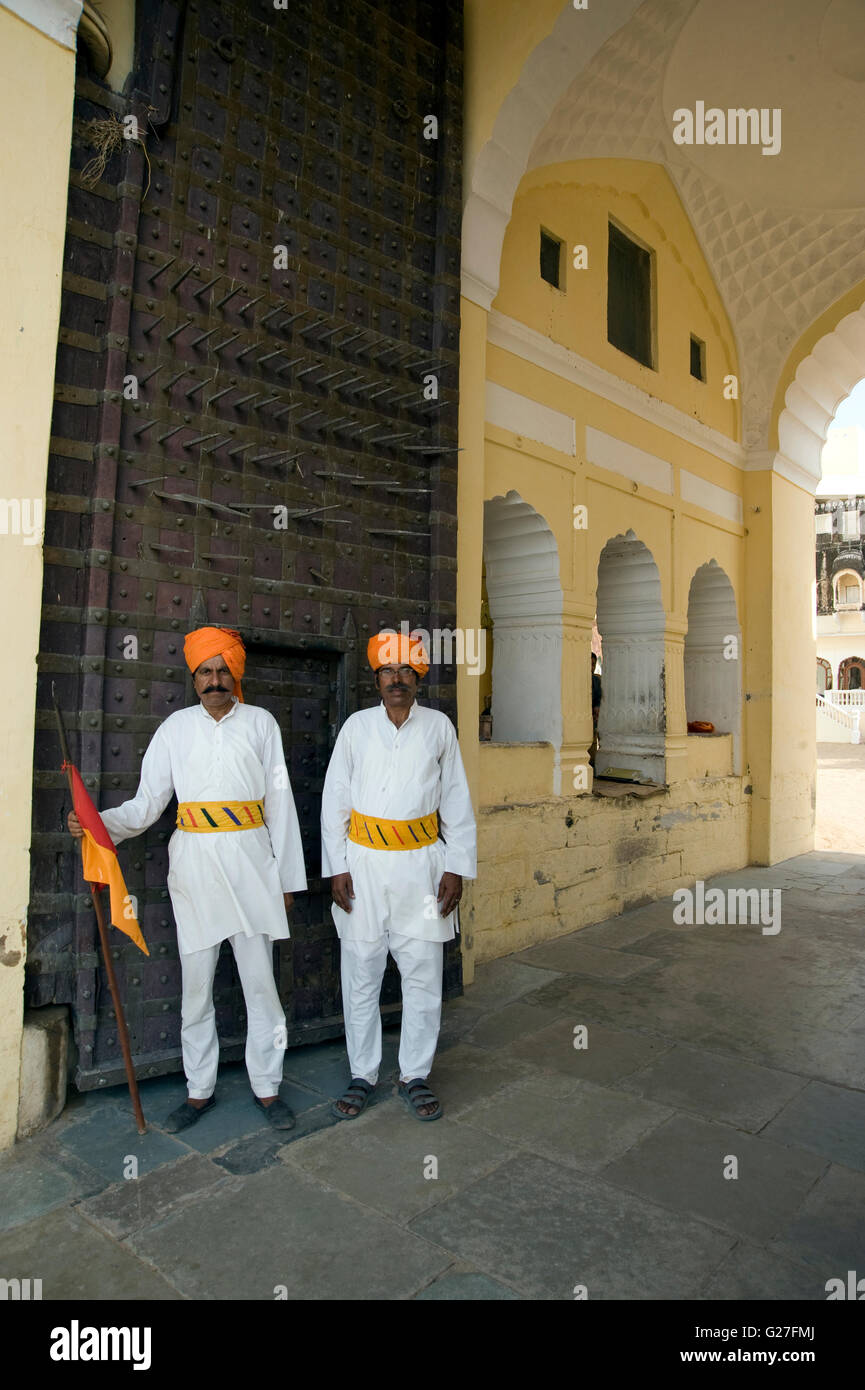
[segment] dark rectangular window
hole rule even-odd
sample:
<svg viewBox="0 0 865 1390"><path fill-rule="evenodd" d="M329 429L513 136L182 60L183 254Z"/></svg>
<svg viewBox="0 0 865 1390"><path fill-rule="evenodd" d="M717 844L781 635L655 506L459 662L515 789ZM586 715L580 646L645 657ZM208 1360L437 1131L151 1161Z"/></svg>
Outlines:
<svg viewBox="0 0 865 1390"><path fill-rule="evenodd" d="M543 279L556 288L560 288L562 251L563 242L541 228L540 235L540 272Z"/></svg>
<svg viewBox="0 0 865 1390"><path fill-rule="evenodd" d="M646 366L653 367L652 344L652 253L637 244L610 222L608 241L608 290L607 325L609 342Z"/></svg>
<svg viewBox="0 0 865 1390"><path fill-rule="evenodd" d="M698 380L705 382L706 378L705 343L693 334L690 337L690 374Z"/></svg>

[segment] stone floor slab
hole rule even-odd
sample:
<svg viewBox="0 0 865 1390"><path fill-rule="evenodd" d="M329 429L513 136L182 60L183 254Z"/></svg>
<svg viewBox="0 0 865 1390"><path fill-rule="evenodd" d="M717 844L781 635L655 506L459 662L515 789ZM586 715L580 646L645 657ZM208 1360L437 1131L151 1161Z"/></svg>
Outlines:
<svg viewBox="0 0 865 1390"><path fill-rule="evenodd" d="M70 1126L59 1138L60 1147L85 1162L103 1176L109 1184L123 1181L125 1172L129 1170L130 1160L134 1158L139 1178L159 1167L180 1157L187 1151L176 1139L152 1127L143 1135L139 1135L131 1113L119 1107L105 1106Z"/></svg>
<svg viewBox="0 0 865 1390"><path fill-rule="evenodd" d="M446 1248L530 1299L573 1300L576 1285L584 1285L589 1299L692 1299L707 1271L715 1268L734 1244L733 1238L694 1220L670 1214L590 1177L576 1174L546 1160L528 1155L509 1161L465 1191L414 1219L410 1229Z"/></svg>
<svg viewBox="0 0 865 1390"><path fill-rule="evenodd" d="M828 1165L826 1160L802 1150L789 1148L726 1126L711 1123L688 1116L675 1115L602 1171L605 1180L675 1211L693 1216L757 1241L767 1242L788 1224ZM738 1178L724 1178L731 1155L738 1160Z"/></svg>
<svg viewBox="0 0 865 1390"><path fill-rule="evenodd" d="M621 1083L622 1088L664 1104L701 1115L752 1132L759 1130L805 1085L801 1077L748 1062L689 1047L678 1046Z"/></svg>
<svg viewBox="0 0 865 1390"><path fill-rule="evenodd" d="M414 1296L415 1301L520 1301L520 1296L497 1281L485 1275L476 1273L448 1273L441 1276L425 1289Z"/></svg>
<svg viewBox="0 0 865 1390"><path fill-rule="evenodd" d="M5 1276L41 1278L43 1300L72 1301L94 1300L143 1302L176 1300L180 1296L167 1280L123 1246L90 1225L81 1215L69 1210L59 1210L45 1214L36 1220L0 1235L0 1264Z"/></svg>
<svg viewBox="0 0 865 1390"><path fill-rule="evenodd" d="M825 858L818 852L812 852L783 861L775 867L789 873L800 875L809 878L829 878L849 872L850 866L848 862L838 862L833 859Z"/></svg>
<svg viewBox="0 0 865 1390"><path fill-rule="evenodd" d="M651 956L644 956L632 951L627 954L601 946L579 941L579 934L546 944L534 947L516 957L517 960L564 973L584 975L598 979L623 980L648 969L657 967L658 961Z"/></svg>
<svg viewBox="0 0 865 1390"><path fill-rule="evenodd" d="M339 1122L337 1130L292 1144L280 1153L284 1162L299 1168L318 1181L402 1223L480 1178L511 1156L514 1148L479 1131L463 1130L445 1116L431 1124L416 1122L399 1100L373 1114L365 1113L354 1121Z"/></svg>
<svg viewBox="0 0 865 1390"><path fill-rule="evenodd" d="M808 1195L802 1207L779 1232L776 1243L785 1253L792 1249L810 1254L811 1259L824 1274L824 1281L836 1277L845 1277L847 1269L855 1269L859 1277L865 1277L865 1174L833 1164Z"/></svg>
<svg viewBox="0 0 865 1390"><path fill-rule="evenodd" d="M783 1257L776 1252L741 1241L736 1245L709 1279L699 1298L709 1301L825 1301L825 1283L812 1266Z"/></svg>
<svg viewBox="0 0 865 1390"><path fill-rule="evenodd" d="M273 1300L278 1287L289 1300L393 1300L413 1297L452 1262L449 1255L433 1244L341 1194L327 1190L294 1165L280 1164L247 1178L238 1190L223 1187L209 1200L131 1238L132 1248L159 1268L190 1299Z"/></svg>
<svg viewBox="0 0 865 1390"><path fill-rule="evenodd" d="M78 1164L50 1147L29 1141L11 1150L0 1163L0 1232L30 1222L46 1212L100 1189L106 1181L87 1166Z"/></svg>
<svg viewBox="0 0 865 1390"><path fill-rule="evenodd" d="M502 1049L500 1054L544 1070L553 1070L574 1078L599 1083L616 1083L663 1054L672 1045L643 1034L624 1032L593 1021L564 1018L544 1029L516 1040ZM575 1028L586 1027L585 1035L575 1035ZM575 1043L585 1037L585 1046L576 1047Z"/></svg>
<svg viewBox="0 0 865 1390"><path fill-rule="evenodd" d="M865 1171L865 1094L813 1081L791 1099L763 1132L769 1138L819 1153L846 1167Z"/></svg>
<svg viewBox="0 0 865 1390"><path fill-rule="evenodd" d="M437 1054L456 1046L479 1024L487 1011L468 1005L461 999L444 1005L438 1043Z"/></svg>
<svg viewBox="0 0 865 1390"><path fill-rule="evenodd" d="M227 1181L226 1172L198 1154L189 1154L136 1180L125 1181L108 1188L98 1195L81 1202L76 1210L114 1239L123 1240L131 1233L155 1224L188 1205L205 1198L222 1182Z"/></svg>
<svg viewBox="0 0 865 1390"><path fill-rule="evenodd" d="M502 1047L516 1038L540 1030L556 1020L561 1011L554 1008L539 1007L518 1001L503 1006L486 1014L467 1036L466 1041L476 1046L491 1049Z"/></svg>
<svg viewBox="0 0 865 1390"><path fill-rule="evenodd" d="M459 1118L460 1126L477 1128L560 1164L587 1172L598 1171L670 1117L671 1110L653 1103L635 1099L588 1083L576 1081L568 1085L567 1093L551 1094L545 1079L532 1077L503 1088L493 1097L467 1109Z"/></svg>
<svg viewBox="0 0 865 1390"><path fill-rule="evenodd" d="M664 900L582 928L565 939L574 940L608 949L619 949L636 945L655 930L668 924L670 919L670 900Z"/></svg>
<svg viewBox="0 0 865 1390"><path fill-rule="evenodd" d="M796 1022L785 1028L763 1029L754 1037L754 1046L762 1061L767 1065L799 1074L805 1078L865 1091L865 1053L861 1038L854 1032L836 1032L818 1025L810 1026Z"/></svg>
<svg viewBox="0 0 865 1390"><path fill-rule="evenodd" d="M500 1088L513 1082L515 1077L525 1074L529 1068L498 1051L493 1053L468 1043L460 1042L443 1054L437 1053L431 1076L431 1082L446 1115L451 1119L461 1114L470 1106L495 1094Z"/></svg>
<svg viewBox="0 0 865 1390"><path fill-rule="evenodd" d="M522 964L510 957L485 963L479 970L474 982L466 988L465 999L471 1006L486 1009L494 1008L510 1003L555 978L554 972Z"/></svg>

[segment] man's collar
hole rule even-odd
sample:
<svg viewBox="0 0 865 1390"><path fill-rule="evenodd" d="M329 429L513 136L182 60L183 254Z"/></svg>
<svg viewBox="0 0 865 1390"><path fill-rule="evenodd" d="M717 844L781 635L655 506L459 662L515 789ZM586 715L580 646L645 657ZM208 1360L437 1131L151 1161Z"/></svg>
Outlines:
<svg viewBox="0 0 865 1390"><path fill-rule="evenodd" d="M201 701L199 701L199 708L204 717L208 718L213 724L220 724L226 719L231 717L234 713L239 702L236 696L232 696L232 706L220 720L215 720L211 714L206 709Z"/></svg>
<svg viewBox="0 0 865 1390"><path fill-rule="evenodd" d="M383 717L393 728L402 728L414 715L415 711L418 705L416 696L412 702L408 715L400 726L395 725L389 717L386 705L382 699L380 706Z"/></svg>

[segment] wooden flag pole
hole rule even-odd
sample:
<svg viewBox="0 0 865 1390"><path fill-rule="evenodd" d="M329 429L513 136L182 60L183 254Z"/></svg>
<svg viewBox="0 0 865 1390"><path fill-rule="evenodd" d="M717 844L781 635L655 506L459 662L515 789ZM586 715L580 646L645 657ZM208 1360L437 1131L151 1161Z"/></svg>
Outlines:
<svg viewBox="0 0 865 1390"><path fill-rule="evenodd" d="M138 1131L143 1136L147 1131L132 1060L128 1031L111 956L100 885L90 882L90 887L99 933L106 972L115 1012L117 1031L123 1057L127 1081ZM66 736L53 682L52 683L52 698L54 705L64 762L71 796L73 792L71 764Z"/></svg>

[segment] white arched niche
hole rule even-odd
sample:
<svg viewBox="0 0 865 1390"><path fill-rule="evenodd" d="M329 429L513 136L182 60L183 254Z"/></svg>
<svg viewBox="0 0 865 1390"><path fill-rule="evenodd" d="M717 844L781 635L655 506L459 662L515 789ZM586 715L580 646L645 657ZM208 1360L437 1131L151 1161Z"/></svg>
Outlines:
<svg viewBox="0 0 865 1390"><path fill-rule="evenodd" d="M635 771L654 783L665 783L665 758L664 743L666 723L664 676L665 619L658 568L649 549L631 530L608 541L602 550L598 566L597 625L602 641L602 697L599 716L599 744L594 772L601 777L609 767Z"/></svg>
<svg viewBox="0 0 865 1390"><path fill-rule="evenodd" d="M559 754L562 738L561 682L562 664L562 594L557 543L545 519L514 490L484 503L484 556L489 607L493 628L492 701L492 735L494 742L551 742L555 751L555 794L560 790Z"/></svg>
<svg viewBox="0 0 865 1390"><path fill-rule="evenodd" d="M716 731L733 734L733 773L741 772L741 712L742 668L741 635L732 585L724 570L713 559L699 568L693 576L689 590L688 628L684 643L684 679L687 721L707 721L714 724Z"/></svg>

